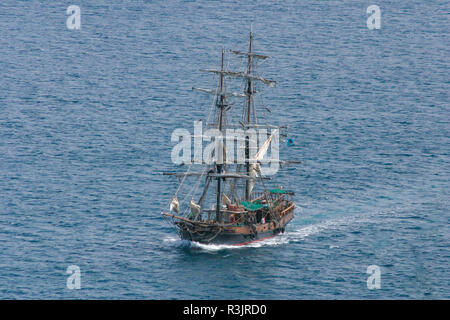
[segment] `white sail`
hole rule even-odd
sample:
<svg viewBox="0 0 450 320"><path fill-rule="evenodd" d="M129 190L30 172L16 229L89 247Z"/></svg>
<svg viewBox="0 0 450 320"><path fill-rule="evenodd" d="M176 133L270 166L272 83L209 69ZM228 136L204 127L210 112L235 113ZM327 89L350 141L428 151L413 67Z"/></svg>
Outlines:
<svg viewBox="0 0 450 320"><path fill-rule="evenodd" d="M222 203L226 205L231 205L231 201L225 193L223 193L222 196Z"/></svg>
<svg viewBox="0 0 450 320"><path fill-rule="evenodd" d="M272 139L274 135L274 133L269 136L269 137L264 143L258 151L255 157L255 158L257 161L261 161L266 153L267 153L268 148Z"/></svg>
<svg viewBox="0 0 450 320"><path fill-rule="evenodd" d="M170 211L175 211L173 212L179 213L179 202L177 198L178 197L174 197L171 202L169 207L170 209Z"/></svg>
<svg viewBox="0 0 450 320"><path fill-rule="evenodd" d="M250 164L249 169L249 175L252 179L249 180L249 193L251 193L254 187L256 178L258 177L258 172L260 172L260 167L259 163L253 163L255 164Z"/></svg>
<svg viewBox="0 0 450 320"><path fill-rule="evenodd" d="M258 176L261 170L260 164L258 162L250 164L249 169L249 176L254 179L249 180L249 192L251 193L253 189L255 184L255 180ZM267 152L269 146L274 134L271 134L258 151L256 155L254 160L259 161L263 160L264 156Z"/></svg>
<svg viewBox="0 0 450 320"><path fill-rule="evenodd" d="M192 214L196 215L200 214L200 209L201 209L200 205L196 204L192 199L190 202L190 206Z"/></svg>

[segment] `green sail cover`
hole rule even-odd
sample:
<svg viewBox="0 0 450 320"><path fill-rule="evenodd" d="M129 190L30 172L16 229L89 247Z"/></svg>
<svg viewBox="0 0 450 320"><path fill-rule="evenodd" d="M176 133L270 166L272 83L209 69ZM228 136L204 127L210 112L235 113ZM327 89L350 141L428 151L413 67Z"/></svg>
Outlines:
<svg viewBox="0 0 450 320"><path fill-rule="evenodd" d="M241 202L241 203L247 211L255 211L264 207L268 207L266 206L268 205L260 203L259 201L252 202L246 201Z"/></svg>
<svg viewBox="0 0 450 320"><path fill-rule="evenodd" d="M293 191L289 190L279 189L273 189L268 191L271 193L278 194L293 194Z"/></svg>

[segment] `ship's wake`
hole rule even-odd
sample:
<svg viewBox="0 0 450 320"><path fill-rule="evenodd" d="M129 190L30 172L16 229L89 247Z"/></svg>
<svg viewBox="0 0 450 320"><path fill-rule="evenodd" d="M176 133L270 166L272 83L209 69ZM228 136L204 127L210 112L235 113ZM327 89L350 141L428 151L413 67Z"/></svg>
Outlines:
<svg viewBox="0 0 450 320"><path fill-rule="evenodd" d="M268 239L261 240L252 242L248 244L238 246L234 245L208 244L204 244L196 242L191 242L179 239L178 237L172 236L166 237L163 241L166 243L170 243L179 246L187 246L193 249L213 252L223 250L239 250L245 248L255 248L275 246L298 242L308 237L319 233L322 231L327 229L336 224L330 221L298 227L293 230L287 230L284 234L280 234Z"/></svg>
<svg viewBox="0 0 450 320"><path fill-rule="evenodd" d="M373 222L374 216L385 215L389 215L396 211L392 208L387 210L375 211L363 214L354 214L343 217L337 217L323 221L301 226L296 225L288 226L286 232L275 236L271 238L253 242L242 246L211 244L204 244L196 242L183 241L174 236L165 238L163 242L175 244L177 246L189 247L191 249L209 252L215 252L223 250L240 250L244 248L255 248L277 246L301 242L307 238L321 233L327 231L335 230L339 232L343 230L361 223L369 223ZM330 248L335 248L338 246L330 245Z"/></svg>

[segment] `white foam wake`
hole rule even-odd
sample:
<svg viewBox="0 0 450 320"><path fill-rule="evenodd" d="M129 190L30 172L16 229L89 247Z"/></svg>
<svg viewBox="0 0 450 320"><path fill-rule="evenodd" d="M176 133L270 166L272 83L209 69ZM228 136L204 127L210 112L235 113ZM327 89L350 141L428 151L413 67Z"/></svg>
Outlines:
<svg viewBox="0 0 450 320"><path fill-rule="evenodd" d="M193 248L200 249L205 251L214 252L222 250L238 250L244 248L256 248L263 247L278 246L301 241L310 236L315 235L327 230L334 229L342 229L349 225L352 225L356 223L367 223L371 221L371 216L375 213L378 215L383 214L388 214L392 212L392 210L382 210L368 214L364 214L357 216L353 215L324 221L303 226L296 226L294 230L290 230L289 226L284 234L280 234L272 238L253 242L241 246L212 244L203 244L196 242L190 242L190 246ZM187 242L175 237L166 237L163 242L173 242L178 241L185 244ZM331 245L330 248L337 248L337 246Z"/></svg>
<svg viewBox="0 0 450 320"><path fill-rule="evenodd" d="M276 236L271 238L258 241L252 242L248 244L239 246L231 245L209 244L204 244L196 242L191 242L191 246L194 248L198 248L207 251L217 251L224 250L228 249L237 250L244 248L257 248L264 247L277 246L300 241L307 237L318 233L327 228L330 224L327 222L300 227L292 231L287 230L284 234L280 234Z"/></svg>
<svg viewBox="0 0 450 320"><path fill-rule="evenodd" d="M164 242L169 242L167 243L181 241L179 237L172 236L168 236L164 238L163 241Z"/></svg>

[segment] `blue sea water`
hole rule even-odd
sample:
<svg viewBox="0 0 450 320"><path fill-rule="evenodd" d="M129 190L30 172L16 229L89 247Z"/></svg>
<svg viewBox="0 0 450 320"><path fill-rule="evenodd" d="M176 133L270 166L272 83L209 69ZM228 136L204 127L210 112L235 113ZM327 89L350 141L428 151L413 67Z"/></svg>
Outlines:
<svg viewBox="0 0 450 320"><path fill-rule="evenodd" d="M449 64L449 7L447 1L205 1L37 1L1 0L0 5L0 299L450 299L449 162L450 151ZM295 190L296 215L284 235L242 248L190 245L180 241L161 215L176 189L176 180L157 173L174 168L171 159L171 131L182 126L192 131L192 121L206 116L211 98L191 91L191 86L212 87L212 78L198 69L219 66L221 48L246 50L251 20L256 50L273 57L262 65L263 74L278 81L277 87L263 90L264 103L271 108L270 123L287 124L294 145L281 152L282 159L302 159L302 165L279 173L276 182ZM66 8L71 4L81 6L81 30L68 30ZM366 8L374 3L381 8L381 30L368 30ZM66 286L68 265L78 265L81 270L81 290L69 290ZM366 283L370 264L381 267L381 289L369 290Z"/></svg>

